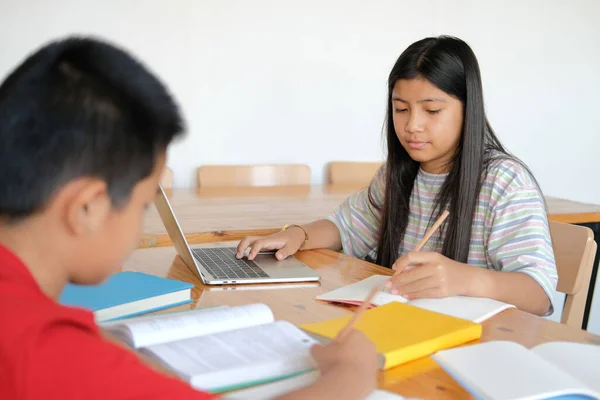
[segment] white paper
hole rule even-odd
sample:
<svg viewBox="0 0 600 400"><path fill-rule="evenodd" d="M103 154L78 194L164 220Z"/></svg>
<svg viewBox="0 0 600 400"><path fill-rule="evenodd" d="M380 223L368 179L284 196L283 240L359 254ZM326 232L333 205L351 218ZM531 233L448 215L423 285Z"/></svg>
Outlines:
<svg viewBox="0 0 600 400"><path fill-rule="evenodd" d="M287 321L278 321L273 323L173 342L150 346L142 350L160 360L187 380L195 387L203 389L211 389L264 379L283 376L316 368L309 349L318 342Z"/></svg>
<svg viewBox="0 0 600 400"><path fill-rule="evenodd" d="M596 345L570 342L549 342L532 348L532 352L559 367L573 377L595 391L600 397L600 346Z"/></svg>
<svg viewBox="0 0 600 400"><path fill-rule="evenodd" d="M381 305L389 303L393 301L405 303L408 302L404 297L390 294L384 287L385 282L389 280L390 276L378 275L373 275L368 278L317 296L315 299L329 301L348 302L352 303L357 302L362 303L376 285L380 286L382 290L376 294L372 302L375 305Z"/></svg>
<svg viewBox="0 0 600 400"><path fill-rule="evenodd" d="M117 325L112 325L106 329L122 339L129 338L128 343L136 348L194 337L272 322L274 318L270 309L265 304L250 304L242 306L208 309L197 312L186 312L169 315L160 315L153 318L123 322Z"/></svg>
<svg viewBox="0 0 600 400"><path fill-rule="evenodd" d="M512 305L488 298L481 298L461 296L448 297L437 299L420 299L412 300L407 303L417 307L444 314L449 315L479 323L508 308L515 308Z"/></svg>
<svg viewBox="0 0 600 400"><path fill-rule="evenodd" d="M544 399L556 396L575 394L593 396L593 392L583 384L560 369L517 343L506 341L492 341L438 352L431 357L447 372L476 397L494 400L535 399Z"/></svg>
<svg viewBox="0 0 600 400"><path fill-rule="evenodd" d="M387 289L383 289L374 298L372 304L378 306L394 302L406 303L414 306L443 314L449 315L479 323L508 308L513 308L515 306L492 299L461 296L457 296L438 299L420 299L408 301L403 296L390 294ZM350 285L345 286L315 297L319 300L342 302L353 304L361 304L377 284L383 288L384 283L391 277L382 275L373 275L370 277Z"/></svg>

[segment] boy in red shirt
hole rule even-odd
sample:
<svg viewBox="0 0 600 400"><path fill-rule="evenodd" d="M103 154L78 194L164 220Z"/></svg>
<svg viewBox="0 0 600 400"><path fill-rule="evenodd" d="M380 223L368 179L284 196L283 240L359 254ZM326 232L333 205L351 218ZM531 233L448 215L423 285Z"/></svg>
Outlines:
<svg viewBox="0 0 600 400"><path fill-rule="evenodd" d="M211 395L194 390L178 379L148 366L134 352L103 338L90 312L61 306L56 301L67 282L95 285L117 269L138 243L145 209L153 202L169 143L183 132L182 119L175 103L161 82L127 53L109 44L90 39L74 38L48 44L26 59L0 86L0 399L209 399ZM346 342L313 348L313 354L321 370L321 379L313 385L282 398L325 398L348 399L362 398L374 389L376 380L376 357L373 345L360 333L354 332Z"/></svg>

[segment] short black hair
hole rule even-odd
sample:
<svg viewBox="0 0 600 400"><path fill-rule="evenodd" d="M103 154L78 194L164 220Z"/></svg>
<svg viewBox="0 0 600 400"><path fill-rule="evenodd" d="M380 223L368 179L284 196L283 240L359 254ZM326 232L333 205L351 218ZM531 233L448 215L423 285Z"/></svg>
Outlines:
<svg viewBox="0 0 600 400"><path fill-rule="evenodd" d="M121 207L127 204L134 185L152 173L158 156L164 152L171 141L184 131L184 123L177 105L165 86L144 66L124 50L96 38L88 37L67 37L47 44L25 59L0 85L0 216L10 220L27 217L43 209L55 191L73 179L84 177L95 177L106 181L113 206Z"/></svg>

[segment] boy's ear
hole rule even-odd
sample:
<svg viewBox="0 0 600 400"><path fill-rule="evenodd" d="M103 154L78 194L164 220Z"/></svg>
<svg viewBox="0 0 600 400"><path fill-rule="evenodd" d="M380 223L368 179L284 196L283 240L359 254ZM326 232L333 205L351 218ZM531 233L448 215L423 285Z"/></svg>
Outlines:
<svg viewBox="0 0 600 400"><path fill-rule="evenodd" d="M110 213L112 205L105 182L97 179L86 179L78 185L77 189L70 198L66 201L66 222L71 232L78 236L92 234L98 231L102 226L108 217Z"/></svg>

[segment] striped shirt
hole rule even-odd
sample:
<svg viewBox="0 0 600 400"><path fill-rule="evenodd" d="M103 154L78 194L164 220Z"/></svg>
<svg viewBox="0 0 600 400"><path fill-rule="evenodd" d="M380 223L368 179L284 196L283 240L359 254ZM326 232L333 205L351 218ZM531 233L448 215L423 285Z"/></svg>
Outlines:
<svg viewBox="0 0 600 400"><path fill-rule="evenodd" d="M479 194L472 226L468 264L499 271L521 272L529 275L539 283L553 302L558 277L551 240L546 210L542 195L528 171L518 162L508 157L491 163ZM376 260L381 214L369 201L369 188L365 188L346 199L328 219L335 224L340 232L343 250L346 254L361 258L369 256ZM409 217L404 239L398 253L399 257L415 248L429 227L435 198L448 174L430 174L420 169L417 175L409 205ZM385 193L385 163L373 179L370 185L374 202L378 205L383 205ZM438 235L433 235L422 250L441 252L445 232L441 229ZM553 303L548 315L555 309Z"/></svg>

